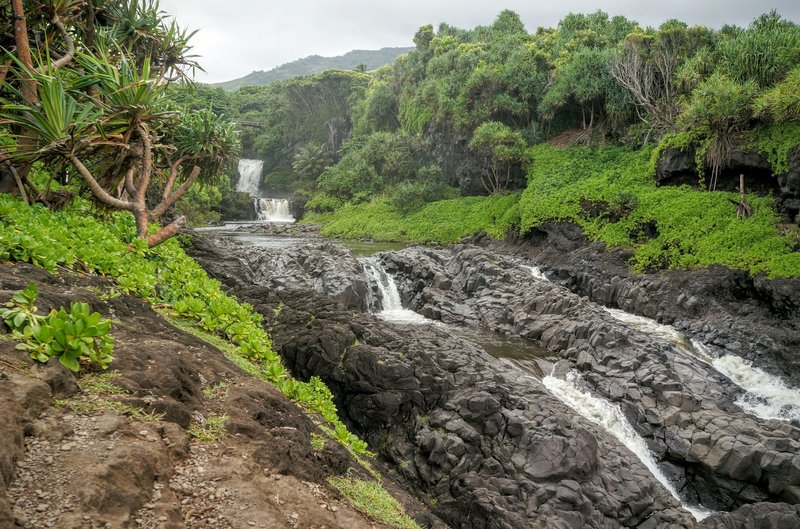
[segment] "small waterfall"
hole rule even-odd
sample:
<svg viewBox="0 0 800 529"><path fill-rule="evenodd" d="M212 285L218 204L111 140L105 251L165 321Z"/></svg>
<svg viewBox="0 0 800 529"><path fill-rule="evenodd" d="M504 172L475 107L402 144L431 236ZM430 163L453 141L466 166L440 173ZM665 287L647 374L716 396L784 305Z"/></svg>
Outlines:
<svg viewBox="0 0 800 529"><path fill-rule="evenodd" d="M392 276L386 272L377 259L371 257L359 259L370 286L368 297L368 304L371 311L376 313L378 317L389 322L422 325L427 325L437 323L403 307L401 298L395 282ZM373 286L380 295L380 299L375 298Z"/></svg>
<svg viewBox="0 0 800 529"><path fill-rule="evenodd" d="M545 281L549 281L549 280L538 266L521 265L521 267L529 271L534 278L538 280Z"/></svg>
<svg viewBox="0 0 800 529"><path fill-rule="evenodd" d="M777 419L791 421L800 421L800 392L787 386L781 379L754 366L749 362L735 355L725 355L714 360L713 365L715 369L727 377L747 392L735 401L744 411L751 414L764 419Z"/></svg>
<svg viewBox="0 0 800 529"><path fill-rule="evenodd" d="M268 222L279 222L290 223L295 221L289 209L289 201L285 199L271 198L256 198L255 202L258 220Z"/></svg>
<svg viewBox="0 0 800 529"><path fill-rule="evenodd" d="M684 505L677 491L658 467L656 460L648 448L646 442L633 428L627 420L621 410L610 402L595 396L579 388L582 381L576 372L571 372L566 375L566 379L557 378L552 375L545 377L542 381L546 388L555 396L586 419L600 426L613 436L635 454L661 484L699 521L709 516L711 512L700 507Z"/></svg>
<svg viewBox="0 0 800 529"><path fill-rule="evenodd" d="M251 195L258 221L267 222L291 223L295 220L290 212L288 200L284 199L261 197L259 189L263 170L263 160L240 159L238 164L239 178L236 187L236 191L245 192Z"/></svg>
<svg viewBox="0 0 800 529"><path fill-rule="evenodd" d="M263 160L243 159L239 159L238 170L240 177L235 188L237 192L245 192L254 197L259 197L259 188L261 180L263 165Z"/></svg>
<svg viewBox="0 0 800 529"><path fill-rule="evenodd" d="M698 359L709 365L715 370L728 378L746 392L736 402L745 412L763 419L800 420L800 391L789 387L779 378L755 367L749 362L735 355L726 355L718 358L703 344L695 339L687 340L687 337L672 326L661 324L651 319L631 314L621 310L603 307L606 311L616 319L650 335L662 338L671 343L682 352Z"/></svg>
<svg viewBox="0 0 800 529"><path fill-rule="evenodd" d="M661 338L672 344L682 352L698 359L707 364L711 365L713 358L706 348L698 349L689 341L685 335L670 325L661 324L652 319L632 314L619 309L603 307L611 316L635 329L656 337Z"/></svg>

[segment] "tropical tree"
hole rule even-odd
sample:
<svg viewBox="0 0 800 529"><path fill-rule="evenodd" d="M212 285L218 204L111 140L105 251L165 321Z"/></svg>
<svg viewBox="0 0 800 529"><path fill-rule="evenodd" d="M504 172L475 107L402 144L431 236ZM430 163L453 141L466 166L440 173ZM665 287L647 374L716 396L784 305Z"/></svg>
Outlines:
<svg viewBox="0 0 800 529"><path fill-rule="evenodd" d="M15 53L6 52L6 83L0 92L1 118L12 140L1 147L0 157L24 198L26 186L35 200L48 201L26 177L29 167L38 160L50 167L72 167L95 198L107 206L130 211L136 219L138 236L153 247L177 232L185 220L180 218L152 234L149 230L150 223L161 218L198 178L213 179L238 152L238 133L232 124L208 110L182 115L169 105L164 95L169 82L186 74L184 69L197 67L187 52L189 34L174 23L167 24L156 0L128 0L89 2L70 0L48 3L14 1ZM149 208L147 201L151 184L157 182L163 186L158 203ZM40 48L30 35L34 33L47 39ZM32 20L37 27L28 29L26 21ZM33 41L35 53L27 53Z"/></svg>
<svg viewBox="0 0 800 529"><path fill-rule="evenodd" d="M523 161L526 144L521 133L500 122L491 121L483 124L476 129L469 144L470 149L485 156L488 163L481 180L486 191L490 193L496 193L506 188L510 179L512 168Z"/></svg>
<svg viewBox="0 0 800 529"><path fill-rule="evenodd" d="M300 150L295 156L292 164L292 168L295 174L301 178L316 180L323 172L323 171L333 163L333 155L324 144L309 143Z"/></svg>

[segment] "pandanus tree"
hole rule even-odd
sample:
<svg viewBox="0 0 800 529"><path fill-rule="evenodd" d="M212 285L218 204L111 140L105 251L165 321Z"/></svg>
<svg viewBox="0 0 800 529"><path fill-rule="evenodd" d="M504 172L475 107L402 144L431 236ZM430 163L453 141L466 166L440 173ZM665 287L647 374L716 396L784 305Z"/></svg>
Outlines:
<svg viewBox="0 0 800 529"><path fill-rule="evenodd" d="M215 177L238 153L238 134L234 125L206 110L182 116L164 97L168 83L184 74L181 66L196 67L187 54L189 35L174 24L166 26L157 2L56 0L52 1L56 14L48 20L71 25L59 45L33 47L37 53L27 54L20 50L30 43L29 36L16 34L14 52L5 53L10 67L4 74L12 77L0 93L0 123L8 130L13 141L0 152L24 197L24 177L32 163L38 160L51 167L64 166L76 172L96 199L107 206L132 212L139 237L153 247L176 233L184 222L183 217L150 234L150 223L161 218L198 179ZM30 17L25 16L21 0L14 0L17 30ZM159 193L150 189L155 182L162 186ZM71 40L78 35L85 37L79 43ZM69 13L81 14L70 19Z"/></svg>

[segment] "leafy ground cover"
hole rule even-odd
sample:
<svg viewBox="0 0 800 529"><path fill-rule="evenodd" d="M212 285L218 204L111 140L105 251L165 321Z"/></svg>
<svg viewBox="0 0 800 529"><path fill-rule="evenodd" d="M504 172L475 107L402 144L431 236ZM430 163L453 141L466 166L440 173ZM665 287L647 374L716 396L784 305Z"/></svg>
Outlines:
<svg viewBox="0 0 800 529"><path fill-rule="evenodd" d="M739 201L738 193L710 192L689 187L657 187L652 176L652 147L636 150L620 147L575 147L564 149L541 144L529 149L528 184L523 193L461 198L434 202L411 214L403 215L383 196L368 203L342 206L333 212L308 215L307 222L323 222L323 235L350 238L368 238L383 241L455 243L463 236L482 231L500 239L515 229L524 234L548 221L577 222L589 239L627 248L633 252L632 269L643 272L666 268L694 268L717 264L775 277L800 277L800 254L796 249L798 241L781 233L772 197L747 195L754 212L750 219L736 217L734 203Z"/></svg>
<svg viewBox="0 0 800 529"><path fill-rule="evenodd" d="M222 292L219 282L209 278L199 265L184 253L178 240L172 239L154 248L148 249L146 243L137 237L133 217L125 212L114 212L102 221L96 218L88 201L77 200L65 210L55 213L39 205L30 207L10 195L0 195L0 259L28 262L54 272L65 269L78 269L113 278L120 291L138 296L159 307L165 307L171 316L205 337L213 336L233 361L248 373L273 384L286 395L311 411L321 415L336 438L358 454L367 453L367 444L349 432L339 419L331 393L321 380L313 378L307 383L292 378L271 346L270 338L262 327L262 317L247 304L243 304Z"/></svg>

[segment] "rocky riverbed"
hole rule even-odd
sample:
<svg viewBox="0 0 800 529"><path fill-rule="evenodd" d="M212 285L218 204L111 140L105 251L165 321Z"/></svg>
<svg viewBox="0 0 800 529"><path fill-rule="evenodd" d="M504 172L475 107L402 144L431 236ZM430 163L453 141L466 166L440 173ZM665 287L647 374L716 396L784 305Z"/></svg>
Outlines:
<svg viewBox="0 0 800 529"><path fill-rule="evenodd" d="M674 324L715 355L741 352L793 383L791 346L797 323L794 293L777 282L752 283L751 297L741 301L740 319L729 313L738 304L724 291L714 298L714 285L683 292L680 308L665 312L674 300L666 296L703 281L693 276L671 289L659 286L659 278L619 273L614 288L602 288L603 274L575 266L576 277L593 278L569 281L568 250L559 250L564 266L546 268L558 284L534 278L529 267L554 246L511 241L504 248L461 245L450 250L415 247L378 256L395 281L407 307L448 326L391 324L364 312L360 297L376 294L355 258L325 244L293 247L291 251L240 249L228 243L196 239L194 253L207 270L267 317L276 346L296 375L320 375L334 391L344 417L394 469L394 476L438 517L454 527L641 527L751 527L749 520L762 517L770 527L796 527L800 497L800 430L789 420L763 419L738 405L745 391L703 359L703 353L687 354L673 343L627 325L596 303L605 301ZM489 356L482 348L461 337L457 326L480 326L541 344L561 359L555 374L578 376L588 392L617 405L650 449L682 502L733 514L713 514L699 524L621 441L562 402L537 379ZM625 269L617 262L601 271ZM735 348L724 347L732 338L739 342ZM770 323L768 311L778 316Z"/></svg>

